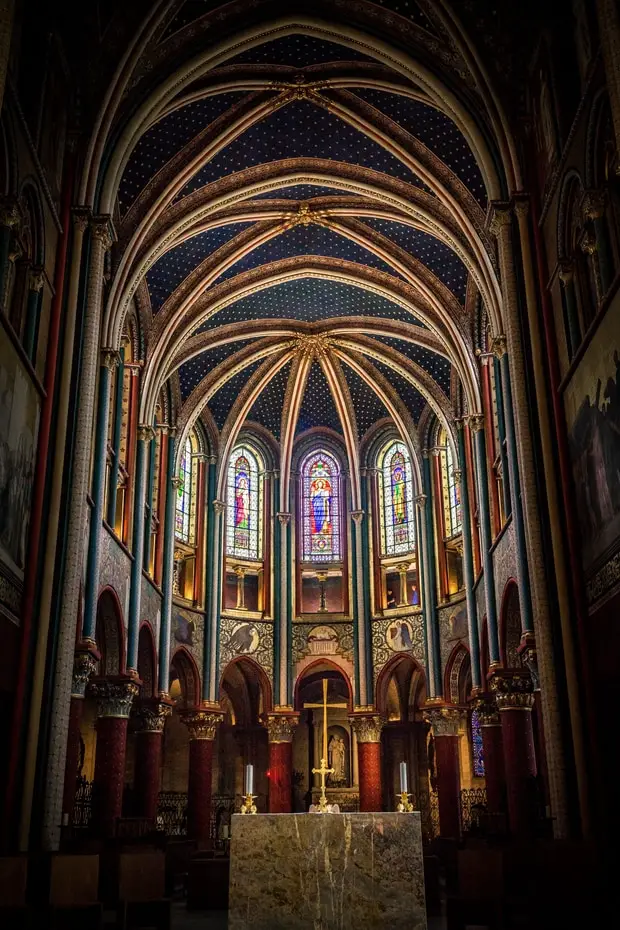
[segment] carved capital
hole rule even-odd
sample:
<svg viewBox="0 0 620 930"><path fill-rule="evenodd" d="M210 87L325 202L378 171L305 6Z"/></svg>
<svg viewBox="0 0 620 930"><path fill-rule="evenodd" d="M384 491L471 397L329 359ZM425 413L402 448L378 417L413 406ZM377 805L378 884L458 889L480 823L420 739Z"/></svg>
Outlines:
<svg viewBox="0 0 620 930"><path fill-rule="evenodd" d="M43 288L45 281L45 274L43 268L36 266L29 270L29 290L40 293Z"/></svg>
<svg viewBox="0 0 620 930"><path fill-rule="evenodd" d="M574 281L574 265L572 261L564 260L559 265L558 276L562 284L566 287Z"/></svg>
<svg viewBox="0 0 620 930"><path fill-rule="evenodd" d="M139 424L137 431L137 437L139 441L149 442L153 439L155 434L154 430L152 426L148 424Z"/></svg>
<svg viewBox="0 0 620 930"><path fill-rule="evenodd" d="M592 229L585 229L581 237L579 244L582 251L586 254L591 255L595 253L597 249L597 243L596 236Z"/></svg>
<svg viewBox="0 0 620 930"><path fill-rule="evenodd" d="M516 710L531 711L534 703L534 699L532 681L529 675L525 673L513 673L507 674L495 674L491 680L490 687L500 712L507 710Z"/></svg>
<svg viewBox="0 0 620 930"><path fill-rule="evenodd" d="M480 413L470 415L469 422L470 430L474 433L480 431L484 429L484 415Z"/></svg>
<svg viewBox="0 0 620 930"><path fill-rule="evenodd" d="M73 221L74 227L77 232L84 233L88 227L89 223L89 211L87 208L79 207L74 207L72 211Z"/></svg>
<svg viewBox="0 0 620 930"><path fill-rule="evenodd" d="M75 653L74 659L71 690L71 697L80 698L85 698L86 688L91 677L96 672L98 661L97 655L92 650L81 650Z"/></svg>
<svg viewBox="0 0 620 930"><path fill-rule="evenodd" d="M224 514L226 507L225 502L220 500L213 500L213 509L215 514L220 516Z"/></svg>
<svg viewBox="0 0 620 930"><path fill-rule="evenodd" d="M277 517L282 527L288 526L290 522L291 518L291 513L277 512Z"/></svg>
<svg viewBox="0 0 620 930"><path fill-rule="evenodd" d="M456 482L460 482L463 475L463 473L462 469L453 469L453 475L454 479Z"/></svg>
<svg viewBox="0 0 620 930"><path fill-rule="evenodd" d="M292 742L295 728L297 726L299 718L297 714L280 714L268 714L263 717L268 733L268 739L269 743L288 743Z"/></svg>
<svg viewBox="0 0 620 930"><path fill-rule="evenodd" d="M182 721L188 728L190 740L214 740L218 726L222 722L223 716L222 712L218 709L196 709L187 711L182 714Z"/></svg>
<svg viewBox="0 0 620 930"><path fill-rule="evenodd" d="M598 190L586 190L583 195L580 206L584 220L593 220L601 218L604 214L607 203L607 195L604 189Z"/></svg>
<svg viewBox="0 0 620 930"><path fill-rule="evenodd" d="M425 494L422 494L415 496L414 501L418 508L423 511L425 507L426 499L427 499Z"/></svg>
<svg viewBox="0 0 620 930"><path fill-rule="evenodd" d="M450 705L435 706L431 705L424 710L423 716L425 721L431 725L435 737L448 736L457 736L463 717L463 712L461 708Z"/></svg>
<svg viewBox="0 0 620 930"><path fill-rule="evenodd" d="M365 511L363 510L351 511L351 516L356 525L361 526L361 524L365 515Z"/></svg>
<svg viewBox="0 0 620 930"><path fill-rule="evenodd" d="M93 239L100 242L105 252L110 249L114 241L114 237L110 216L97 216L92 218L90 222L92 235Z"/></svg>
<svg viewBox="0 0 620 930"><path fill-rule="evenodd" d="M112 371L118 366L120 359L118 352L112 348L106 347L101 350L101 365L106 368Z"/></svg>
<svg viewBox="0 0 620 930"><path fill-rule="evenodd" d="M172 487L176 492L181 487L182 483L182 479L177 476L175 476L171 478L171 483Z"/></svg>
<svg viewBox="0 0 620 930"><path fill-rule="evenodd" d="M504 229L508 229L511 221L511 210L510 205L504 203L494 202L491 206L491 213L489 225L489 230L493 236L498 237Z"/></svg>
<svg viewBox="0 0 620 930"><path fill-rule="evenodd" d="M358 743L379 743L381 739L381 733L385 721L379 714L356 714L348 717L357 739Z"/></svg>
<svg viewBox="0 0 620 930"><path fill-rule="evenodd" d="M476 701L475 705L480 723L481 727L496 726L501 725L499 713L497 706L490 696L485 696Z"/></svg>
<svg viewBox="0 0 620 930"><path fill-rule="evenodd" d="M521 196L519 199L515 199L514 204L514 210L517 218L526 217L528 216L530 206L529 201L525 196Z"/></svg>
<svg viewBox="0 0 620 930"><path fill-rule="evenodd" d="M501 334L494 338L492 342L491 349L495 356L500 359L507 353L507 339L505 335Z"/></svg>
<svg viewBox="0 0 620 930"><path fill-rule="evenodd" d="M519 650L523 664L528 670L530 674L534 691L540 691L540 683L536 645L532 642L526 642Z"/></svg>
<svg viewBox="0 0 620 930"><path fill-rule="evenodd" d="M130 679L99 679L89 684L89 693L97 700L97 718L129 718L133 701L139 691L139 685Z"/></svg>
<svg viewBox="0 0 620 930"><path fill-rule="evenodd" d="M0 226L8 227L12 229L20 225L21 221L21 213L18 202L15 198L8 196L4 196L0 198Z"/></svg>
<svg viewBox="0 0 620 930"><path fill-rule="evenodd" d="M140 703L133 716L136 724L136 732L143 733L163 733L166 719L171 713L172 707L170 701L147 700Z"/></svg>

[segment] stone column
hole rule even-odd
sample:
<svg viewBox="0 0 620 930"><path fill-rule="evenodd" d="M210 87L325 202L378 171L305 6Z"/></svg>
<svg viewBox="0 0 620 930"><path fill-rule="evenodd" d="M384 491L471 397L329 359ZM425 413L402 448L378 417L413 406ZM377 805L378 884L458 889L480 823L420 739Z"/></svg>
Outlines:
<svg viewBox="0 0 620 930"><path fill-rule="evenodd" d="M245 610L245 591L244 582L246 571L245 567L236 565L233 569L237 579L236 609Z"/></svg>
<svg viewBox="0 0 620 930"><path fill-rule="evenodd" d="M188 795L188 837L197 841L200 848L209 847L211 840L210 833L212 786L212 775L214 744L217 728L223 716L216 704L208 708L198 708L184 712L182 720L188 728L190 737Z"/></svg>
<svg viewBox="0 0 620 930"><path fill-rule="evenodd" d="M415 497L416 513L416 536L420 543L418 550L419 575L421 591L421 599L424 621L424 641L426 660L426 673L429 698L435 698L437 694L437 682L440 677L440 672L437 668L435 652L433 648L432 609L433 597L428 561L428 549L425 516L426 495L422 494Z"/></svg>
<svg viewBox="0 0 620 930"><path fill-rule="evenodd" d="M138 428L136 452L133 518L132 560L130 579L130 593L128 613L127 656L127 669L137 671L138 655L138 642L140 621L143 557L145 534L145 498L146 472L149 448L154 436L154 429L149 424L140 424Z"/></svg>
<svg viewBox="0 0 620 930"><path fill-rule="evenodd" d="M351 517L353 521L352 538L352 578L354 613L356 621L357 667L356 695L355 700L362 706L366 706L369 702L371 686L370 682L372 673L371 654L372 645L367 610L369 603L366 596L368 589L368 581L365 575L369 570L368 559L364 540L366 521L366 512L362 510L351 511Z"/></svg>
<svg viewBox="0 0 620 930"><path fill-rule="evenodd" d="M132 679L120 677L113 679L101 679L90 684L90 693L97 699L97 740L92 805L92 822L95 833L103 837L109 837L114 835L117 820L122 813L128 719L133 701L140 688Z"/></svg>
<svg viewBox="0 0 620 930"><path fill-rule="evenodd" d="M266 722L268 734L269 758L269 813L290 813L292 809L292 743L294 731L299 719L297 714L287 714L278 713L266 715Z"/></svg>
<svg viewBox="0 0 620 930"><path fill-rule="evenodd" d="M213 527L212 540L212 552L210 556L212 563L212 589L209 600L210 616L205 619L205 651L203 661L203 700L210 704L215 704L218 696L219 678L219 635L223 564L222 555L224 517L226 506L224 501L214 500L212 516Z"/></svg>
<svg viewBox="0 0 620 930"><path fill-rule="evenodd" d="M290 702L289 672L290 664L288 659L290 648L290 628L289 619L290 611L289 607L290 595L289 585L290 577L289 571L290 559L290 528L291 514L286 512L278 512L276 516L279 523L279 534L280 552L275 554L280 563L279 576L279 615L276 619L277 626L274 638L278 645L277 654L278 666L274 671L276 701L277 705L288 706Z"/></svg>
<svg viewBox="0 0 620 930"><path fill-rule="evenodd" d="M524 673L513 672L509 674L498 674L490 681L500 715L505 768L508 812L510 830L513 836L526 840L532 836L536 817L537 767L531 713L534 703L531 677Z"/></svg>
<svg viewBox="0 0 620 930"><path fill-rule="evenodd" d="M76 783L79 772L80 738L80 729L83 712L85 693L88 682L95 671L97 666L98 654L93 650L86 649L76 652L74 661L68 731L62 811L62 824L71 824L76 790Z"/></svg>
<svg viewBox="0 0 620 930"><path fill-rule="evenodd" d="M461 498L462 532L463 546L463 570L466 598L472 677L472 688L476 691L482 687L482 673L480 661L480 650L477 605L473 586L474 582L473 559L469 493L466 469L465 442L463 424L463 420L457 420L457 429L459 456L461 468L454 471L454 479L459 482Z"/></svg>
<svg viewBox="0 0 620 930"><path fill-rule="evenodd" d="M487 615L487 623L490 665L497 666L500 661L499 642L493 559L491 551L492 541L488 487L487 462L485 445L484 418L483 414L475 414L470 417L469 423L474 439L474 450L478 480L478 496L480 515L481 551L484 574L485 603Z"/></svg>
<svg viewBox="0 0 620 930"><path fill-rule="evenodd" d="M462 712L459 708L449 705L431 706L424 713L425 720L432 726L434 736L440 830L441 837L459 839L461 831L460 798L459 737L458 733Z"/></svg>
<svg viewBox="0 0 620 930"><path fill-rule="evenodd" d="M162 601L159 646L159 654L158 677L160 695L168 695L169 686L170 646L171 623L173 592L174 538L176 478L175 473L175 461L176 427L170 427L168 435L167 464L165 483L165 502L164 531L162 566Z"/></svg>
<svg viewBox="0 0 620 930"><path fill-rule="evenodd" d="M409 563L401 563L396 566L399 574L400 594L398 606L400 607L407 606L407 572L409 567Z"/></svg>
<svg viewBox="0 0 620 930"><path fill-rule="evenodd" d="M150 699L141 702L136 714L135 749L135 772L134 779L136 814L154 821L156 817L161 778L161 759L163 735L166 718L171 714L172 703Z"/></svg>
<svg viewBox="0 0 620 930"><path fill-rule="evenodd" d="M564 297L567 325L568 323L568 351L569 359L573 358L581 342L581 333L574 279L574 265L572 261L563 261L560 266L558 275L564 290Z"/></svg>
<svg viewBox="0 0 620 930"><path fill-rule="evenodd" d="M487 805L490 813L504 812L506 808L506 779L500 715L497 706L492 700L483 698L478 701L477 706L481 727L486 790L487 796Z"/></svg>
<svg viewBox="0 0 620 930"><path fill-rule="evenodd" d="M359 782L360 811L378 812L383 809L381 766L381 733L384 721L378 714L356 714L349 718L357 739Z"/></svg>

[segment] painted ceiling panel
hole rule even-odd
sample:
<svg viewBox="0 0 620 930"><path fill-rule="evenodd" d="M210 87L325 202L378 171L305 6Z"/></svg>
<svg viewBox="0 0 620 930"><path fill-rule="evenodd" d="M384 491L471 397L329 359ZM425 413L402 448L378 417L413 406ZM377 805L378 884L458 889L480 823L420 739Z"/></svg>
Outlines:
<svg viewBox="0 0 620 930"><path fill-rule="evenodd" d="M311 65L339 61L369 61L374 60L355 50L333 42L302 34L295 34L275 39L242 53L226 64L271 63L299 68L303 68Z"/></svg>
<svg viewBox="0 0 620 930"><path fill-rule="evenodd" d="M404 308L381 296L359 287L342 282L300 277L249 295L222 310L204 323L196 332L202 332L220 325L259 318L279 318L315 322L335 317L360 315L399 320L420 325L419 321Z"/></svg>
<svg viewBox="0 0 620 930"><path fill-rule="evenodd" d="M262 362L260 359L251 363L241 371L228 380L224 386L210 399L208 406L213 416L219 430L221 430L232 407L246 383Z"/></svg>
<svg viewBox="0 0 620 930"><path fill-rule="evenodd" d="M422 183L412 171L379 144L346 123L332 113L305 100L294 100L251 127L198 171L182 190L179 197L185 196L207 184L238 171L264 163L296 157L317 158L340 161L371 168L420 187Z"/></svg>
<svg viewBox="0 0 620 930"><path fill-rule="evenodd" d="M270 431L276 439L280 439L282 413L286 388L291 369L291 363L286 363L276 374L259 397L248 415L248 419L264 426Z"/></svg>
<svg viewBox="0 0 620 930"><path fill-rule="evenodd" d="M487 198L483 178L473 153L463 135L456 125L448 116L431 106L406 96L372 88L355 89L356 94L392 119L436 154L462 181L482 206L486 206Z"/></svg>
<svg viewBox="0 0 620 930"><path fill-rule="evenodd" d="M185 241L161 257L147 273L146 278L149 290L153 312L157 313L165 301L181 283L204 259L230 240L252 223L240 222L217 227L206 231Z"/></svg>
<svg viewBox="0 0 620 930"><path fill-rule="evenodd" d="M208 349L193 358L181 366L179 370L179 377L181 394L183 402L206 375L222 361L249 344L255 340L245 339Z"/></svg>
<svg viewBox="0 0 620 930"><path fill-rule="evenodd" d="M118 198L121 214L125 213L150 179L178 152L201 131L244 96L245 92L231 92L205 98L186 105L168 115L158 122L143 135L132 152L124 171L119 188Z"/></svg>
<svg viewBox="0 0 620 930"><path fill-rule="evenodd" d="M207 13L221 5L221 0L185 0L171 20L163 34L161 41L163 41L170 36L187 25L195 21Z"/></svg>
<svg viewBox="0 0 620 930"><path fill-rule="evenodd" d="M315 197L321 197L333 195L338 196L342 196L345 192L336 188L329 187L311 184L296 184L256 195L253 199L290 199L302 201L310 200Z"/></svg>
<svg viewBox="0 0 620 930"><path fill-rule="evenodd" d="M326 427L342 434L342 428L336 407L325 375L319 363L315 360L311 367L306 384L306 388L300 409L296 430L296 435L314 427Z"/></svg>
<svg viewBox="0 0 620 930"><path fill-rule="evenodd" d="M423 395L403 377L392 369L391 367L373 359L373 363L389 382L400 399L405 405L409 411L416 425L427 402Z"/></svg>
<svg viewBox="0 0 620 930"><path fill-rule="evenodd" d="M421 9L419 5L411 0L376 0L377 4L400 15L401 16L410 20L417 25L429 32L434 33L436 31L425 12Z"/></svg>
<svg viewBox="0 0 620 930"><path fill-rule="evenodd" d="M388 411L373 389L354 371L344 362L342 368L348 385L356 415L359 436L360 440L371 426L378 420L388 416Z"/></svg>
<svg viewBox="0 0 620 930"><path fill-rule="evenodd" d="M426 265L455 295L464 304L468 275L467 268L453 250L436 238L407 224L381 219L364 217L363 221L369 226L382 234Z"/></svg>
<svg viewBox="0 0 620 930"><path fill-rule="evenodd" d="M387 336L376 336L375 338L381 342L392 347L426 370L435 380L445 393L450 397L450 386L452 365L448 359L430 350L412 343Z"/></svg>
<svg viewBox="0 0 620 930"><path fill-rule="evenodd" d="M222 280L267 263L302 255L324 256L354 262L386 272L392 275L401 277L392 267L374 254L346 237L325 227L315 224L305 226L300 224L271 239L250 252L225 272L218 280Z"/></svg>

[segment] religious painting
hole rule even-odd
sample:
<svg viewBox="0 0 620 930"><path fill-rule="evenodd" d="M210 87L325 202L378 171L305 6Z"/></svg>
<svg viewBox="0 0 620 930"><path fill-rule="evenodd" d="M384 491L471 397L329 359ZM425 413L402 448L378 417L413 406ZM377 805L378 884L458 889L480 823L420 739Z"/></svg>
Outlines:
<svg viewBox="0 0 620 930"><path fill-rule="evenodd" d="M413 648L413 626L408 620L400 619L392 622L388 627L386 631L386 642L390 649L395 652L401 652L409 650Z"/></svg>
<svg viewBox="0 0 620 930"><path fill-rule="evenodd" d="M2 330L0 342L0 557L12 574L20 580L24 578L32 488L34 476L40 413L40 397L30 377L6 334Z"/></svg>
<svg viewBox="0 0 620 930"><path fill-rule="evenodd" d="M256 453L246 445L234 450L229 463L227 493L227 514L226 523L227 553L233 556L256 560L261 559L262 549L262 466Z"/></svg>
<svg viewBox="0 0 620 930"><path fill-rule="evenodd" d="M569 449L573 474L577 516L581 533L583 566L587 569L605 561L611 555L620 536L620 307L617 300L607 312L563 394L569 437Z"/></svg>
<svg viewBox="0 0 620 930"><path fill-rule="evenodd" d="M302 466L303 484L303 521L304 525L303 544L304 559L311 561L337 561L341 558L340 543L339 510L339 470L333 457L321 449L307 458Z"/></svg>
<svg viewBox="0 0 620 930"><path fill-rule="evenodd" d="M257 651L260 641L260 637L257 629L253 624L247 623L239 623L233 629L229 639L226 644L226 648L232 655L251 655Z"/></svg>
<svg viewBox="0 0 620 930"><path fill-rule="evenodd" d="M186 645L192 646L195 627L193 620L185 617L181 613L177 612L174 616L174 638L176 642Z"/></svg>
<svg viewBox="0 0 620 930"><path fill-rule="evenodd" d="M384 449L379 459L379 474L381 489L380 499L382 542L383 555L395 555L413 551L415 547L415 519L410 458L407 448L402 442L394 441Z"/></svg>
<svg viewBox="0 0 620 930"><path fill-rule="evenodd" d="M339 645L337 634L333 628L325 626L318 626L310 630L307 639L308 647L310 655L333 655L337 654Z"/></svg>
<svg viewBox="0 0 620 930"><path fill-rule="evenodd" d="M465 604L462 604L450 614L448 622L448 632L447 641L457 641L468 638L468 634L467 609Z"/></svg>

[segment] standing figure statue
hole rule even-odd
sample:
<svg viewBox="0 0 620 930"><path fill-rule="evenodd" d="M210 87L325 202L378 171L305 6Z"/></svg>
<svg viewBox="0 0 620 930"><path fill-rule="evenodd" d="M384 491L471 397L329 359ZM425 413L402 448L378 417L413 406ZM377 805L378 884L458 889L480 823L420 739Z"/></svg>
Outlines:
<svg viewBox="0 0 620 930"><path fill-rule="evenodd" d="M339 735L332 735L329 742L328 749L328 753L329 767L333 770L329 780L335 785L343 785L346 781L346 762L345 757L346 749L344 741Z"/></svg>

